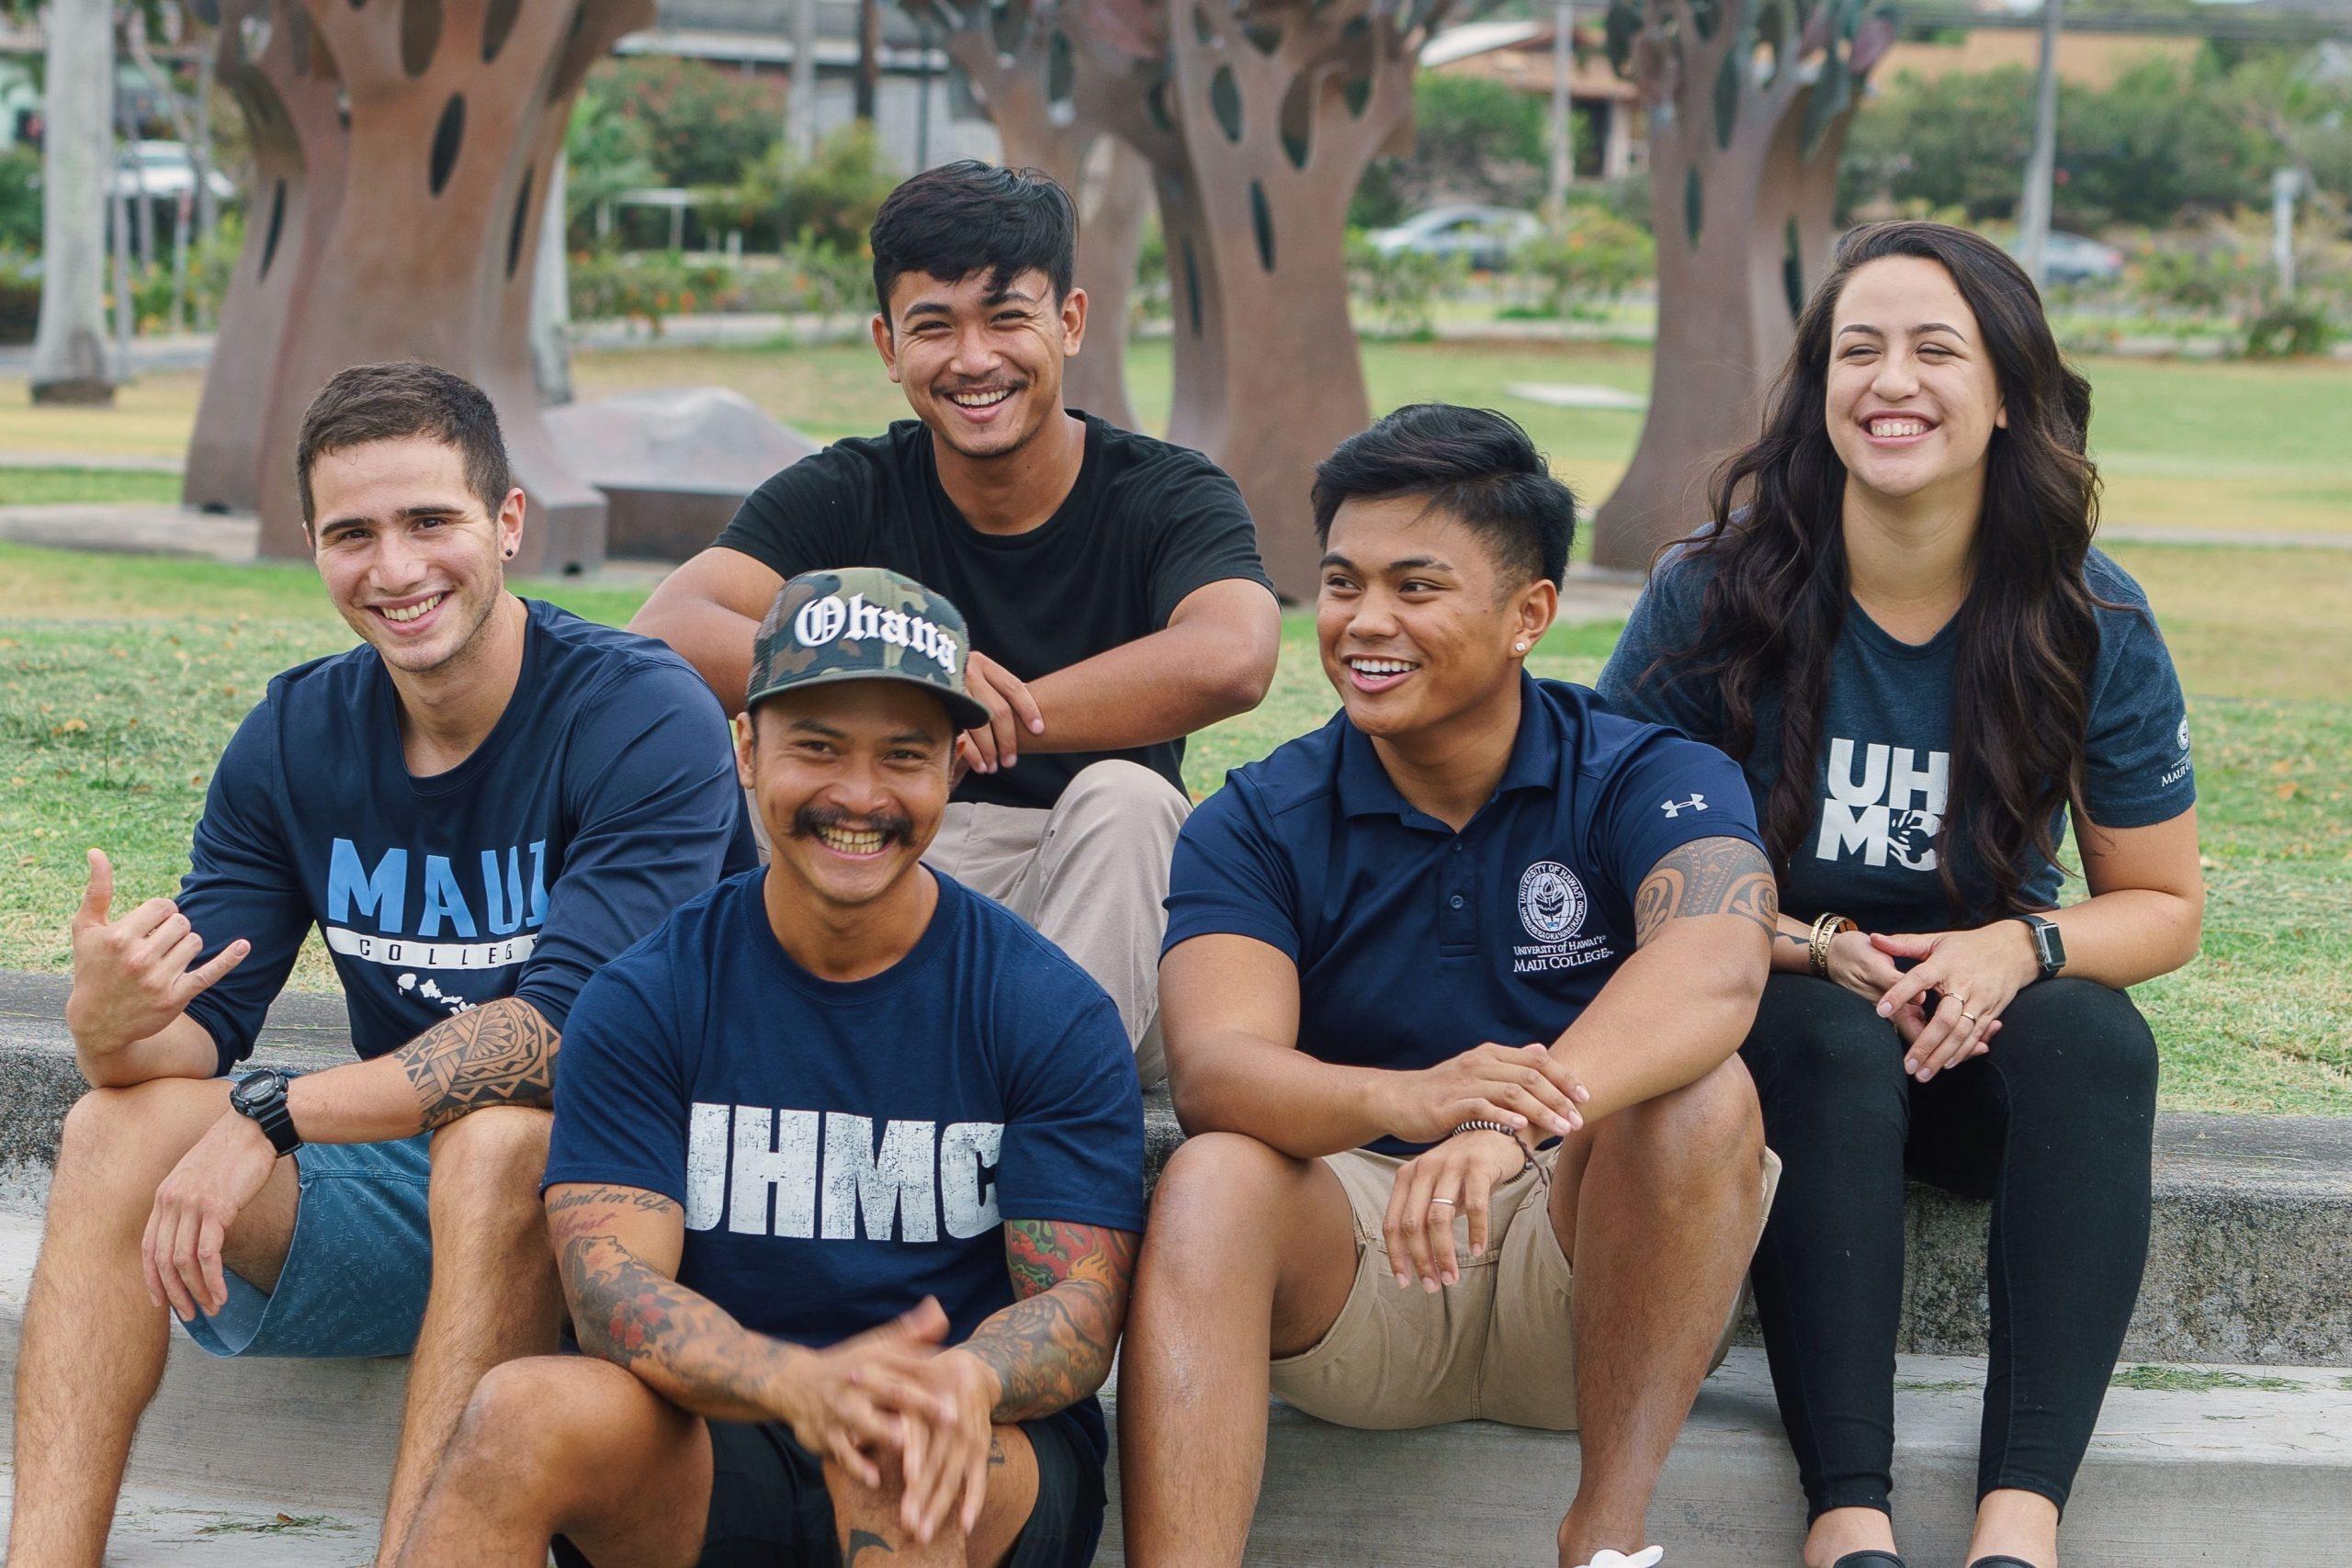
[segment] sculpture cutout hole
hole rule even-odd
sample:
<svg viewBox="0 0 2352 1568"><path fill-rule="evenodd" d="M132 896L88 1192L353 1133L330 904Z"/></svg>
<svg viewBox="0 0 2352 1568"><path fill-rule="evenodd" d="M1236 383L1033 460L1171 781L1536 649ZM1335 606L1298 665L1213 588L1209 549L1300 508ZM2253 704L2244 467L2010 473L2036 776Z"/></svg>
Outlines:
<svg viewBox="0 0 2352 1568"><path fill-rule="evenodd" d="M1057 28L1049 39L1046 73L1046 93L1048 105L1057 108L1069 105L1074 90L1075 69L1074 53L1069 36Z"/></svg>
<svg viewBox="0 0 2352 1568"><path fill-rule="evenodd" d="M1702 186L1698 171L1694 168L1687 172L1683 197L1685 228L1689 243L1695 249L1699 243L1703 216Z"/></svg>
<svg viewBox="0 0 2352 1568"><path fill-rule="evenodd" d="M274 183L270 209L265 237L264 245L256 277L266 279L272 264L282 235L286 194L286 181L279 179Z"/></svg>
<svg viewBox="0 0 2352 1568"><path fill-rule="evenodd" d="M1782 277L1787 302L1792 321L1803 312L1805 297L1802 254L1798 228L1794 218L1790 218L1785 228Z"/></svg>
<svg viewBox="0 0 2352 1568"><path fill-rule="evenodd" d="M429 67L439 44L443 28L443 10L441 0L406 0L401 17L401 51L403 69L412 79L421 77Z"/></svg>
<svg viewBox="0 0 2352 1568"><path fill-rule="evenodd" d="M1779 0L1770 0L1758 10L1755 26L1761 48L1770 60L1760 85L1767 90L1778 84L1782 67L1779 44L1786 24Z"/></svg>
<svg viewBox="0 0 2352 1568"><path fill-rule="evenodd" d="M1718 72L1713 93L1713 103L1715 136L1719 147L1729 149L1736 128L1745 71L1752 69L1751 63L1741 58L1740 51L1735 50L1726 54Z"/></svg>
<svg viewBox="0 0 2352 1568"><path fill-rule="evenodd" d="M1257 23L1246 27L1244 35L1250 43L1265 56L1272 57L1280 48L1284 33L1283 27L1278 24Z"/></svg>
<svg viewBox="0 0 2352 1568"><path fill-rule="evenodd" d="M1187 299L1188 314L1191 333L1197 337L1203 330L1203 296L1197 264L1192 241L1188 237L1182 243L1182 256Z"/></svg>
<svg viewBox="0 0 2352 1568"><path fill-rule="evenodd" d="M240 45L243 62L248 65L258 63L267 48L271 34L270 21L264 16L248 15L242 19L236 30L236 37ZM299 51L296 64L298 74L306 62L300 59Z"/></svg>
<svg viewBox="0 0 2352 1568"><path fill-rule="evenodd" d="M1147 109L1155 127L1163 133L1173 133L1174 126L1167 105L1168 79L1163 77L1154 82L1146 97Z"/></svg>
<svg viewBox="0 0 2352 1568"><path fill-rule="evenodd" d="M1275 269L1275 244L1270 205L1261 182L1252 180L1250 189L1252 223L1261 265L1270 274Z"/></svg>
<svg viewBox="0 0 2352 1568"><path fill-rule="evenodd" d="M1215 42L1215 30L1203 8L1196 6L1192 9L1192 19L1196 41L1205 47Z"/></svg>
<svg viewBox="0 0 2352 1568"><path fill-rule="evenodd" d="M484 63L492 62L506 42L520 17L522 0L492 0L485 16L481 46L481 58Z"/></svg>
<svg viewBox="0 0 2352 1568"><path fill-rule="evenodd" d="M505 276L510 280L514 277L522 253L524 238L531 210L535 170L526 168L514 209L505 260Z"/></svg>
<svg viewBox="0 0 2352 1568"><path fill-rule="evenodd" d="M217 27L220 19L220 8L218 0L187 0L187 8L197 20L209 27Z"/></svg>
<svg viewBox="0 0 2352 1568"><path fill-rule="evenodd" d="M452 95L440 118L432 141L428 169L429 192L437 197L447 184L457 160L462 141L465 118L464 100L461 95Z"/></svg>
<svg viewBox="0 0 2352 1568"><path fill-rule="evenodd" d="M1304 171L1311 157L1315 102L1320 87L1319 73L1303 73L1295 76L1285 92L1278 118L1282 146L1294 167Z"/></svg>
<svg viewBox="0 0 2352 1568"><path fill-rule="evenodd" d="M1242 100L1237 79L1229 67L1220 66L1212 79L1210 90L1211 107L1222 130L1229 141L1238 144L1242 141L1244 130Z"/></svg>

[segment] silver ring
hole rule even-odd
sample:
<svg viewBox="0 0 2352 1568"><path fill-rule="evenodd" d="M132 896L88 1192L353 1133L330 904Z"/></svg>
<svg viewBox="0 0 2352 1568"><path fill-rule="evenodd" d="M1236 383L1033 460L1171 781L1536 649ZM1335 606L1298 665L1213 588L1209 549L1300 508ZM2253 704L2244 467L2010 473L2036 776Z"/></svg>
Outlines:
<svg viewBox="0 0 2352 1568"><path fill-rule="evenodd" d="M1430 1201L1432 1206L1440 1205L1455 1206L1457 1201L1450 1199L1434 1197Z"/></svg>

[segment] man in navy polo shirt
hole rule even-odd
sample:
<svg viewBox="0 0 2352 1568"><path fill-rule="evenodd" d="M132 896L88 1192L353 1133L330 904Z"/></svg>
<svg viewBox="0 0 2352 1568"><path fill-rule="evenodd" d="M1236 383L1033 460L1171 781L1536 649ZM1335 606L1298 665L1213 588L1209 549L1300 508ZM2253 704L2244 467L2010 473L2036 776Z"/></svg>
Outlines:
<svg viewBox="0 0 2352 1568"><path fill-rule="evenodd" d="M1120 1408L1126 1561L1140 1566L1241 1562L1263 1462L1267 1392L1342 1425L1395 1428L1479 1417L1582 1434L1583 1471L1556 1540L1563 1566L1657 1563L1644 1518L1663 1461L1724 1341L1777 1168L1763 1147L1756 1095L1735 1055L1760 997L1778 898L1738 769L1717 750L1611 714L1585 688L1529 678L1522 661L1553 620L1575 505L1517 425L1492 412L1417 404L1349 440L1317 471L1314 508L1327 551L1316 613L1322 660L1345 705L1326 727L1240 770L1188 821L1175 856L1160 983L1172 1089L1189 1133L1159 1185L1123 1360Z"/></svg>
<svg viewBox="0 0 2352 1568"><path fill-rule="evenodd" d="M1102 1525L1105 1428L1092 1395L1111 1366L1143 1214L1141 1107L1136 1068L1118 1012L1102 987L1019 918L922 862L946 807L956 737L982 716L965 684L969 637L954 604L894 572L859 568L789 579L757 631L737 754L774 848L771 863L694 900L588 984L571 1016L545 1200L582 1355L513 1361L485 1378L426 1500L402 1568L540 1568L552 1536L568 1568L724 1568L829 1562L1084 1568Z"/></svg>
<svg viewBox="0 0 2352 1568"><path fill-rule="evenodd" d="M18 1359L11 1562L32 1568L98 1564L136 1425L164 1370L170 1311L216 1357L414 1355L382 1540L387 1562L482 1370L556 1342L561 1304L535 1189L548 1141L548 1099L569 1007L594 968L651 930L671 908L753 859L719 706L688 665L662 645L514 595L503 581L526 518L491 401L465 380L427 365L356 367L333 378L305 415L296 461L306 529L327 595L362 646L283 672L236 731L213 774L178 896L114 908L112 867L93 849L89 889L73 921L74 987L64 1012L90 1091L67 1114ZM343 986L357 1061L298 1077L257 1068L230 1081L315 926Z"/></svg>

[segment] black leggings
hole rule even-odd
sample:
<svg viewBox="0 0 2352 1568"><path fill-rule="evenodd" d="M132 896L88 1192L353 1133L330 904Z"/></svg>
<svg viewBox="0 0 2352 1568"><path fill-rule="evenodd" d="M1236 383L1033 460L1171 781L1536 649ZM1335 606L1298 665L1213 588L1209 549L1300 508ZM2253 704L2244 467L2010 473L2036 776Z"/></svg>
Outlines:
<svg viewBox="0 0 2352 1568"><path fill-rule="evenodd" d="M2063 1506L2091 1436L2137 1297L2147 1251L2157 1055L2150 1029L2122 992L2064 977L2027 987L2009 1006L1989 1053L1920 1085L1905 1075L1901 1040L1870 1003L1826 979L1775 974L1742 1054L1758 1089L1768 1140L1784 1162L1782 1182L1753 1267L1753 1283L1777 1395L1813 1517L1838 1506L1890 1507L1895 1344L1904 1271L1905 1172L1959 1195L1993 1200L1987 1264L1990 1339L1977 1491L2030 1490Z"/></svg>

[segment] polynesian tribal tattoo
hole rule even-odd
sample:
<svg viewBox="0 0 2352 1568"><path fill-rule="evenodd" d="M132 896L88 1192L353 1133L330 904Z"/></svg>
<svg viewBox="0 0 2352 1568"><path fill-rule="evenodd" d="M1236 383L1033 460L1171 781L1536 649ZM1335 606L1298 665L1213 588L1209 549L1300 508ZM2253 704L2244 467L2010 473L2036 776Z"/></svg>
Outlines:
<svg viewBox="0 0 2352 1568"><path fill-rule="evenodd" d="M440 1021L395 1052L416 1096L424 1130L435 1130L476 1110L495 1105L548 1106L560 1034L529 1001L503 997Z"/></svg>
<svg viewBox="0 0 2352 1568"><path fill-rule="evenodd" d="M1715 836L1685 844L1660 860L1643 882L1634 899L1637 946L1645 944L1671 919L1731 913L1757 922L1768 934L1776 934L1779 909L1777 887L1768 859L1757 847L1737 839Z"/></svg>
<svg viewBox="0 0 2352 1568"><path fill-rule="evenodd" d="M1137 1247L1136 1234L1108 1228L1049 1221L1012 1221L1004 1225L1006 1252L1017 1302L985 1322L962 1348L996 1371L1002 1392L991 1417L1001 1425L1035 1419L1065 1408L1093 1393L1105 1379L1125 1312Z"/></svg>

